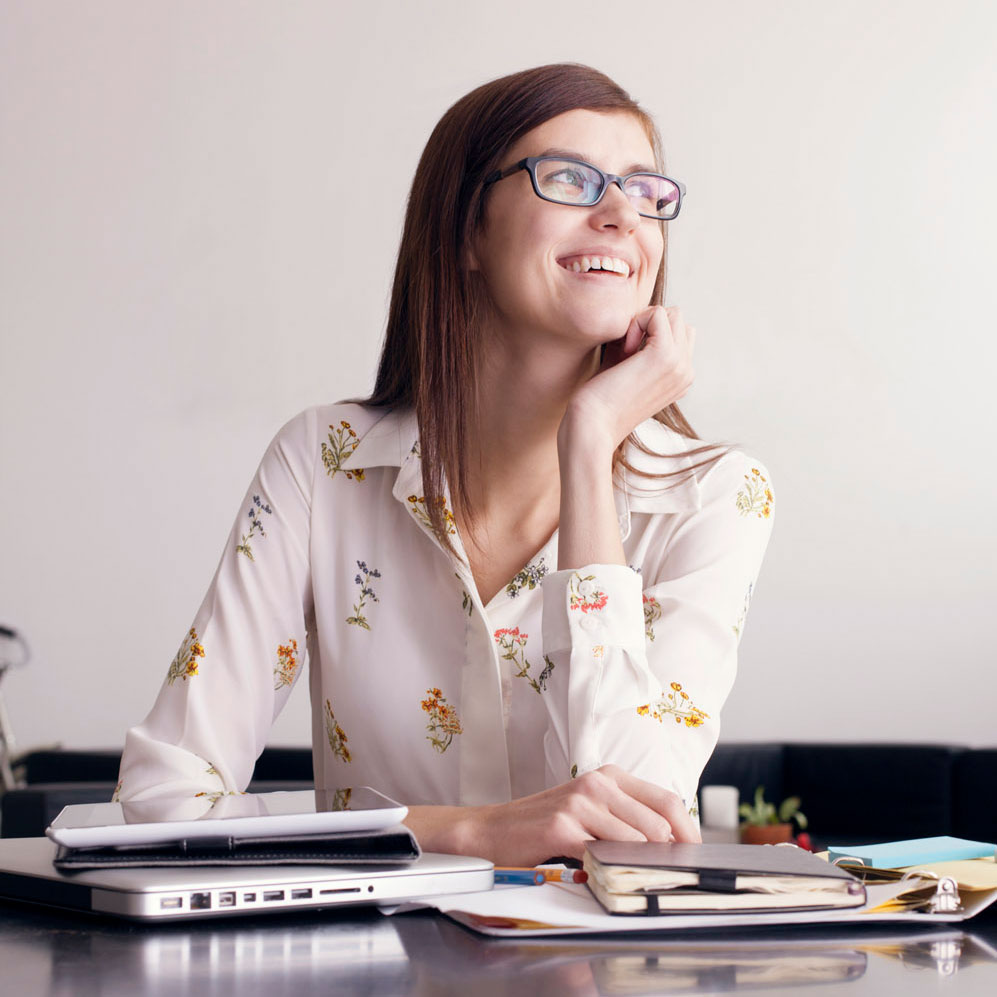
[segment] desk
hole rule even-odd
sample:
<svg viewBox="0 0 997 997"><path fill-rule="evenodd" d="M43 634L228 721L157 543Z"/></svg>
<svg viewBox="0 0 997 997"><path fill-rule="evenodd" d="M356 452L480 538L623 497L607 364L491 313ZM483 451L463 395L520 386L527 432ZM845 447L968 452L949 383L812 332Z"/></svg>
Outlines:
<svg viewBox="0 0 997 997"><path fill-rule="evenodd" d="M774 929L647 938L634 936L579 939L491 940L476 935L432 912L387 916L362 908L288 915L147 926L0 902L0 991L21 997L112 997L116 995L201 995L242 997L323 994L350 995L510 995L695 994L737 991L832 997L907 997L943 993L966 997L997 993L997 912L992 908L961 928Z"/></svg>

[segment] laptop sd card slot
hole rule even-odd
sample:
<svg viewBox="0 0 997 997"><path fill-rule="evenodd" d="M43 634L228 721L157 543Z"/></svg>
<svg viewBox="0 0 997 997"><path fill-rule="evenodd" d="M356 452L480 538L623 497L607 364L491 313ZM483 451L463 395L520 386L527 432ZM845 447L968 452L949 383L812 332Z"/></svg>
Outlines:
<svg viewBox="0 0 997 997"><path fill-rule="evenodd" d="M322 889L319 891L320 895L346 894L347 893L361 893L361 887L353 887L351 888L336 888Z"/></svg>

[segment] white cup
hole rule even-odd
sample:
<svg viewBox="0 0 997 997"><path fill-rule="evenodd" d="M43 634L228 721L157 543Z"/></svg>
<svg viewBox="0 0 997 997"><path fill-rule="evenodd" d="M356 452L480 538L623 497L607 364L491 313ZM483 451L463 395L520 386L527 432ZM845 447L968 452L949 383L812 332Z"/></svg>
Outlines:
<svg viewBox="0 0 997 997"><path fill-rule="evenodd" d="M737 828L739 823L738 811L739 801L738 787L726 785L707 785L701 787L699 793L700 815L704 827L730 829Z"/></svg>

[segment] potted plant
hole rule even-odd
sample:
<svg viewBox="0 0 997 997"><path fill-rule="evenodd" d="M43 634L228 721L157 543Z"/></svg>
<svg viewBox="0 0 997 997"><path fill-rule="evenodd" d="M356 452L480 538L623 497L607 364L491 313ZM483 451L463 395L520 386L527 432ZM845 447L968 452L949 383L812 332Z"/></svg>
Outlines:
<svg viewBox="0 0 997 997"><path fill-rule="evenodd" d="M795 796L787 798L777 807L764 799L764 786L759 786L756 790L753 804L742 803L739 808L739 814L742 819L740 828L741 842L749 844L772 844L792 841L794 834L794 824L802 830L807 827L807 817L799 810L800 798Z"/></svg>

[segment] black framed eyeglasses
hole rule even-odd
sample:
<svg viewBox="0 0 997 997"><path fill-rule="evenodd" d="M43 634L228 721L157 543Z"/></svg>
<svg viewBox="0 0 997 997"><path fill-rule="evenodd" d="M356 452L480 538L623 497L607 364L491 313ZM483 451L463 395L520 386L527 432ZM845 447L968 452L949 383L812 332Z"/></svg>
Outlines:
<svg viewBox="0 0 997 997"><path fill-rule="evenodd" d="M622 176L605 173L596 167L583 161L550 156L526 157L504 170L497 170L485 177L484 185L489 185L522 170L528 171L535 192L540 198L554 203L577 206L593 206L601 200L610 184L616 183L641 216L661 220L671 220L678 216L686 189L682 183L660 174L645 172L638 172Z"/></svg>

